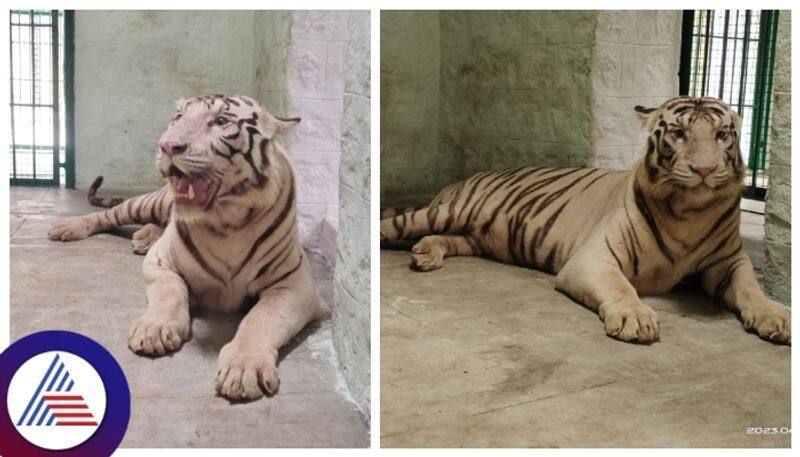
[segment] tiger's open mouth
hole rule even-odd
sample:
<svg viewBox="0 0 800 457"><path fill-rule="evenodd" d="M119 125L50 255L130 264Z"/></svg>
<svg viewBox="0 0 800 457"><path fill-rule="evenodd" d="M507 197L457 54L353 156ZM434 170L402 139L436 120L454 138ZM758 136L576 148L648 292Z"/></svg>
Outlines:
<svg viewBox="0 0 800 457"><path fill-rule="evenodd" d="M211 202L216 193L219 185L218 181L202 174L188 174L181 171L176 166L172 165L166 173L166 177L175 196L175 200L177 204L194 207L207 207Z"/></svg>

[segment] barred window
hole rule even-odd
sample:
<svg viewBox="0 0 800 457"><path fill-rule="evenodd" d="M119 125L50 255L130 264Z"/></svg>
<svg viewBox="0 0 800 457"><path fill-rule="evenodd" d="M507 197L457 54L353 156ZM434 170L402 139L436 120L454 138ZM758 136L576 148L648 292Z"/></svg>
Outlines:
<svg viewBox="0 0 800 457"><path fill-rule="evenodd" d="M71 85L65 83L65 62L71 69L72 57L71 40L72 12L52 10L11 10L10 15L10 141L9 147L11 184L40 185L56 186L66 183L68 187L74 186L74 168L72 164L72 149L66 146L71 143L71 109L66 100L71 95Z"/></svg>
<svg viewBox="0 0 800 457"><path fill-rule="evenodd" d="M702 10L684 12L683 43L680 75L682 95L718 97L723 100L739 113L742 119L741 149L747 168L744 197L764 200L768 181L766 170L768 160L770 111L772 94L772 79L778 12L770 10Z"/></svg>

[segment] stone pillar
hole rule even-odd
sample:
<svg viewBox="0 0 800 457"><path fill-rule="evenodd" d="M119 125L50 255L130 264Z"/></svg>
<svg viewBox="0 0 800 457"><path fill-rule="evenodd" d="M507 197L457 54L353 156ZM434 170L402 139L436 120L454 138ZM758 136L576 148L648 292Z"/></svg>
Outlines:
<svg viewBox="0 0 800 457"><path fill-rule="evenodd" d="M791 298L791 146L791 11L780 11L775 54L771 130L771 143L769 151L767 176L769 181L765 207L765 254L764 283L766 291L771 297L789 306Z"/></svg>
<svg viewBox="0 0 800 457"><path fill-rule="evenodd" d="M589 156L591 124L589 100L591 95L591 59L596 23L594 11L441 11L440 16L441 69L440 74L439 150L436 166L437 176L435 193L446 185L480 171L508 169L524 165L573 166L585 165Z"/></svg>
<svg viewBox="0 0 800 457"><path fill-rule="evenodd" d="M299 116L303 119L292 135L284 139L297 177L298 215L300 238L307 249L320 253L330 264L334 264L336 231L338 223L338 167L341 151L341 130L344 77L343 68L344 50L347 38L347 12L341 11L256 11L254 30L258 55L255 82L256 94L275 115L289 117Z"/></svg>
<svg viewBox="0 0 800 457"><path fill-rule="evenodd" d="M337 255L334 279L333 339L342 372L352 397L364 415L369 416L370 400L370 178L370 13L366 11L349 12L349 36L345 52L344 107L341 128L341 163L339 169L339 205L341 214L337 242Z"/></svg>
<svg viewBox="0 0 800 457"><path fill-rule="evenodd" d="M682 11L598 11L597 16L597 25L592 63L592 77L593 93L591 98L592 114L592 157L588 163L592 166L619 169L630 169L643 152L644 131L632 108L638 104L650 107L657 106L670 98L678 95L679 89L678 71L681 47Z"/></svg>

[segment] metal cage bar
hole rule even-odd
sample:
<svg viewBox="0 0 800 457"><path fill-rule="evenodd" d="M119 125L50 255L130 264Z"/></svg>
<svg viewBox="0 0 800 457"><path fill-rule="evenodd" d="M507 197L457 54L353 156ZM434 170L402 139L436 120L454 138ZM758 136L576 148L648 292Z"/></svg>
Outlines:
<svg viewBox="0 0 800 457"><path fill-rule="evenodd" d="M769 135L772 89L772 80L778 12L769 10L758 11L744 10L700 10L683 12L681 59L679 75L681 94L695 96L715 96L728 102L743 118L743 152L748 168L744 181L743 196L764 200L768 183L765 171L768 164Z"/></svg>
<svg viewBox="0 0 800 457"><path fill-rule="evenodd" d="M72 79L67 77L61 63L72 63L72 36L74 28L69 30L62 22L72 18L71 13L55 10L11 10L9 19L10 109L11 132L9 150L11 157L10 183L14 185L57 186L61 184L61 169L65 170L65 175L74 187L74 161L62 163L61 157L71 146L72 136L63 131L62 123L73 125L72 99L64 100L67 93L71 94ZM61 139L62 133L66 133L65 140Z"/></svg>
<svg viewBox="0 0 800 457"><path fill-rule="evenodd" d="M65 99L64 101L65 115L65 161L62 165L65 172L65 187L74 189L76 179L75 174L74 109L74 34L75 25L74 11L67 10L64 14L64 90Z"/></svg>
<svg viewBox="0 0 800 457"><path fill-rule="evenodd" d="M51 98L52 104L53 147L52 152L53 179L57 185L60 185L60 162L59 158L60 152L60 102L59 98L61 73L59 55L59 44L60 40L59 27L59 14L57 10L51 11L51 22L52 26L51 30L52 66L52 94Z"/></svg>

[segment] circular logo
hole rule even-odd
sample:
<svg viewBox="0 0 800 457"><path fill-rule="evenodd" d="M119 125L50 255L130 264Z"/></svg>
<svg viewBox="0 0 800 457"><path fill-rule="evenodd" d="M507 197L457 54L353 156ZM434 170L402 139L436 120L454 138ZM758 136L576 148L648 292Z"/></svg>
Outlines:
<svg viewBox="0 0 800 457"><path fill-rule="evenodd" d="M108 351L91 339L75 333L63 331L46 331L27 336L14 343L0 355L0 396L7 404L0 411L0 455L17 456L110 456L122 440L130 416L130 392L122 370Z"/></svg>
<svg viewBox="0 0 800 457"><path fill-rule="evenodd" d="M93 435L101 423L105 414L106 400L106 391L101 377L91 365L80 357L67 352L51 351L39 354L25 362L12 377L8 390L7 404L8 412L18 432L29 442L44 449L59 450L72 448L84 442Z"/></svg>

